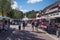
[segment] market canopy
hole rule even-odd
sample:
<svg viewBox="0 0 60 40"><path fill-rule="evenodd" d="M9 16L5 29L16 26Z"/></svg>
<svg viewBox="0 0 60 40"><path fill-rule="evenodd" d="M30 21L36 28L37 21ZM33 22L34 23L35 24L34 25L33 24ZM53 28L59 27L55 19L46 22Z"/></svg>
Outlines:
<svg viewBox="0 0 60 40"><path fill-rule="evenodd" d="M28 18L24 18L21 20L28 20Z"/></svg>
<svg viewBox="0 0 60 40"><path fill-rule="evenodd" d="M3 18L7 19L11 19L8 17L4 17L0 16L0 20L3 20Z"/></svg>

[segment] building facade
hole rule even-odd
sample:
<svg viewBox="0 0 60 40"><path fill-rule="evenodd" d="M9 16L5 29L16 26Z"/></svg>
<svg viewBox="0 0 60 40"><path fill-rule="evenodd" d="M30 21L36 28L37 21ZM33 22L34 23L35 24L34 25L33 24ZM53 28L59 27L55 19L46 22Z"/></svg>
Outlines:
<svg viewBox="0 0 60 40"><path fill-rule="evenodd" d="M56 22L58 22L60 19L60 1L59 1L55 2L55 3L50 5L43 10L41 18L42 17L44 17L46 19L52 20Z"/></svg>

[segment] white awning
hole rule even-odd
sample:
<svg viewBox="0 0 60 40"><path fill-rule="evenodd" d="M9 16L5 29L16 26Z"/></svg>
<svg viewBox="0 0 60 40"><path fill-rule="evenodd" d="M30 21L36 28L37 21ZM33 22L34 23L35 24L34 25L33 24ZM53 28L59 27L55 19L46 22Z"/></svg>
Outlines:
<svg viewBox="0 0 60 40"><path fill-rule="evenodd" d="M0 20L3 20L3 18L7 19L11 19L8 17L4 17L0 16Z"/></svg>
<svg viewBox="0 0 60 40"><path fill-rule="evenodd" d="M24 18L21 20L28 20L28 18Z"/></svg>
<svg viewBox="0 0 60 40"><path fill-rule="evenodd" d="M35 18L38 19L40 19L40 17Z"/></svg>

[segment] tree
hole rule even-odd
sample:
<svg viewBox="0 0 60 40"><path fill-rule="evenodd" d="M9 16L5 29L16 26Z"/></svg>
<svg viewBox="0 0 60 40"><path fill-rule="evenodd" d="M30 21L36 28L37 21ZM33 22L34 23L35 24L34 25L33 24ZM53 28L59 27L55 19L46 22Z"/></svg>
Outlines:
<svg viewBox="0 0 60 40"><path fill-rule="evenodd" d="M35 18L37 13L38 13L38 11L32 10L33 11L26 12L25 15L29 18Z"/></svg>
<svg viewBox="0 0 60 40"><path fill-rule="evenodd" d="M22 11L14 10L14 15L15 19L20 19L21 17L22 14L23 16L23 12Z"/></svg>
<svg viewBox="0 0 60 40"><path fill-rule="evenodd" d="M8 14L7 12L7 17L14 18L14 10L11 10Z"/></svg>
<svg viewBox="0 0 60 40"><path fill-rule="evenodd" d="M13 9L6 15L11 18L18 19L23 18L23 12L22 11L18 11L18 10Z"/></svg>
<svg viewBox="0 0 60 40"><path fill-rule="evenodd" d="M0 11L2 14L2 16L7 15L8 11L9 12L11 8L11 0L0 0Z"/></svg>

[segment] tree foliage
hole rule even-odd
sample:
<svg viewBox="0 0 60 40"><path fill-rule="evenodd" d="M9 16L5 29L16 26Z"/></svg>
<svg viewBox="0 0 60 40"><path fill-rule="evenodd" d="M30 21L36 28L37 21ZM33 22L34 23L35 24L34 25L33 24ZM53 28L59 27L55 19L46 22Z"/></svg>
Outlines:
<svg viewBox="0 0 60 40"><path fill-rule="evenodd" d="M23 17L23 12L22 11L18 11L18 10L13 9L10 11L11 12L7 14L8 17L16 19L19 19Z"/></svg>
<svg viewBox="0 0 60 40"><path fill-rule="evenodd" d="M2 14L2 16L6 15L6 16L16 19L23 18L23 16L24 16L22 11L17 11L19 10L13 9L11 7L11 0L0 0L0 14ZM26 12L25 15L29 18L35 18L37 12L38 14L38 11L31 10L33 11ZM12 3L13 3L13 2L12 1Z"/></svg>
<svg viewBox="0 0 60 40"><path fill-rule="evenodd" d="M0 0L0 11L2 14L2 16L7 15L7 12L9 12L11 7L11 0Z"/></svg>
<svg viewBox="0 0 60 40"><path fill-rule="evenodd" d="M14 10L11 10L8 14L7 12L7 17L14 18Z"/></svg>
<svg viewBox="0 0 60 40"><path fill-rule="evenodd" d="M14 1L12 0L0 0L0 15L1 13L3 17L4 15L9 17L12 18L16 19L24 17L23 16L23 12L19 11L15 9L12 9L11 6L11 2L12 4L14 3L10 1Z"/></svg>
<svg viewBox="0 0 60 40"><path fill-rule="evenodd" d="M29 18L35 18L36 17L36 13L38 13L38 11L37 11L31 10L33 11L26 12L25 15Z"/></svg>
<svg viewBox="0 0 60 40"><path fill-rule="evenodd" d="M23 12L22 11L14 10L14 18L18 19L22 17L21 16L23 15Z"/></svg>

